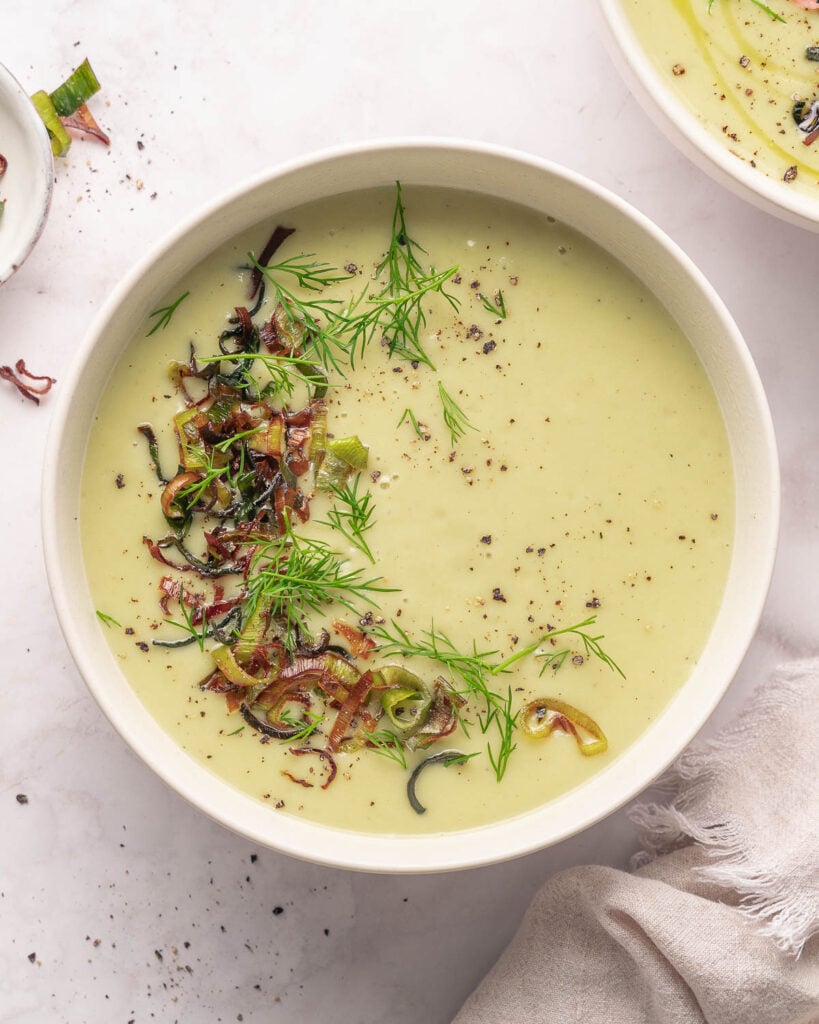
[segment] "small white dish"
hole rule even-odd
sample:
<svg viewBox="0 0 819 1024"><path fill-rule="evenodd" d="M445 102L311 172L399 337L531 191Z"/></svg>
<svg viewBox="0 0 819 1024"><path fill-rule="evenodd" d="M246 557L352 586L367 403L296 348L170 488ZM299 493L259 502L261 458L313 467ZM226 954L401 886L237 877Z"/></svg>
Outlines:
<svg viewBox="0 0 819 1024"><path fill-rule="evenodd" d="M0 284L8 280L23 263L42 232L50 205L53 185L53 158L47 130L25 90L6 67L0 64L0 152L7 162L7 168L0 180L0 200L5 200L5 208L0 219Z"/></svg>
<svg viewBox="0 0 819 1024"><path fill-rule="evenodd" d="M141 259L103 306L60 390L44 464L43 522L45 559L56 610L70 650L95 699L123 738L161 778L197 807L237 833L290 855L347 868L395 873L454 870L513 858L566 838L606 816L649 784L691 740L725 693L755 632L772 572L778 527L779 485L775 440L766 398L746 345L716 293L686 256L656 226L622 200L569 170L524 154L482 144L442 139L409 139L351 145L295 161L244 184L209 205ZM724 598L707 645L687 682L637 741L591 780L533 811L479 828L438 834L398 835L346 831L280 813L234 788L192 759L146 710L120 669L97 620L86 576L79 525L81 480L87 439L102 389L134 331L174 281L237 232L309 201L358 189L392 184L399 178L403 184L456 188L525 204L539 215L547 213L579 230L623 262L663 303L688 336L710 378L722 410L733 456L736 493L735 543Z"/></svg>
<svg viewBox="0 0 819 1024"><path fill-rule="evenodd" d="M819 232L819 198L791 189L786 181L766 174L746 160L739 159L722 140L705 125L668 86L638 38L627 15L624 0L598 0L604 39L611 57L631 92L660 131L689 159L711 177L738 197L786 222ZM706 9L706 0L702 0L702 8Z"/></svg>

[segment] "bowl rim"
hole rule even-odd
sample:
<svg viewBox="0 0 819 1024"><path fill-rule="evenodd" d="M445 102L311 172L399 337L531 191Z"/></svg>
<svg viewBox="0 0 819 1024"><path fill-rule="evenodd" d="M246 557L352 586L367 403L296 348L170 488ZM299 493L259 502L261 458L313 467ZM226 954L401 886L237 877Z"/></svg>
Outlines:
<svg viewBox="0 0 819 1024"><path fill-rule="evenodd" d="M57 397L44 459L42 528L46 571L58 620L73 658L92 695L117 732L148 766L179 794L219 823L255 842L308 861L348 869L390 873L428 873L476 867L522 856L577 834L621 807L655 779L700 729L726 691L751 642L765 602L773 568L779 519L779 479L776 446L770 412L755 366L736 325L719 297L695 265L663 231L627 202L586 177L550 161L502 146L443 137L410 137L366 141L328 148L278 165L247 180L201 207L145 252L110 295L84 337ZM97 347L120 306L156 262L170 254L179 241L246 194L286 176L381 153L397 157L422 152L435 160L447 154L520 165L536 174L556 179L603 203L666 255L703 295L736 360L757 414L765 487L759 511L762 544L755 570L756 589L743 597L747 607L743 627L725 664L724 677L686 720L686 728L676 730L672 747L659 736L646 746L669 709L620 756L579 789L591 785L619 764L617 793L546 832L519 824L544 815L543 807L553 809L577 798L577 789L531 812L475 828L453 832L405 836L354 832L313 823L288 814L273 815L270 808L224 783L182 751L153 719L148 743L128 716L142 706L134 695L129 709L118 706L83 640L76 586L63 570L62 548L74 529L72 508L61 508L61 488L68 486L61 470L62 452L71 422L74 398ZM632 777L627 769L636 757L641 767ZM642 765L643 749L651 751L648 770ZM213 805L223 790L231 791L218 807Z"/></svg>
<svg viewBox="0 0 819 1024"><path fill-rule="evenodd" d="M819 231L819 200L788 188L786 183L753 168L730 152L673 93L654 66L639 41L624 10L623 0L597 0L605 30L603 34L611 57L633 95L664 135L686 156L716 181L754 206L787 222L812 231Z"/></svg>
<svg viewBox="0 0 819 1024"><path fill-rule="evenodd" d="M0 64L0 100L5 99L16 116L16 122L23 136L23 143L32 162L34 174L27 181L26 193L27 203L32 212L28 219L30 223L15 249L9 253L8 264L0 267L0 286L10 279L21 267L31 252L43 231L52 200L54 179L54 161L47 129L22 85L5 65Z"/></svg>

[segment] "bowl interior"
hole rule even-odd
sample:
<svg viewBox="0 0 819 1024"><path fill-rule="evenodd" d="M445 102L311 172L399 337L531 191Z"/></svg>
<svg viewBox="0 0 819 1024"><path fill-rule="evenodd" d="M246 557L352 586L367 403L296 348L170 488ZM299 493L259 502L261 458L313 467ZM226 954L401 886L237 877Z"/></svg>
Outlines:
<svg viewBox="0 0 819 1024"><path fill-rule="evenodd" d="M696 269L662 233L627 205L582 178L551 164L498 149L448 141L420 140L350 147L287 166L232 193L181 228L130 272L100 313L61 392L44 472L44 534L47 569L59 618L76 663L102 709L127 742L173 788L217 820L256 841L314 861L367 870L426 871L461 868L517 856L569 836L606 815L649 783L688 742L723 695L750 641L760 615L772 568L778 517L778 482L775 446L767 404L749 354L726 310ZM655 293L686 332L714 386L722 410L733 455L737 500L735 545L725 597L706 648L690 679L664 712L633 746L583 786L533 812L467 832L411 837L352 833L277 814L218 779L186 755L146 712L118 668L99 627L87 586L78 526L80 486L86 441L99 394L137 324L153 309L169 283L238 231L300 204L356 188L390 185L399 177L402 183L457 188L512 200L561 219L617 256Z"/></svg>
<svg viewBox="0 0 819 1024"><path fill-rule="evenodd" d="M0 229L0 284L11 277L28 255L43 229L51 198L53 179L53 165L51 149L46 129L25 91L7 69L0 64L0 137L3 155L7 162L7 169L0 181L0 196L5 202Z"/></svg>
<svg viewBox="0 0 819 1024"><path fill-rule="evenodd" d="M730 191L751 204L788 222L812 230L819 230L819 201L809 195L795 191L784 181L769 177L736 156L717 138L671 90L658 72L637 36L626 14L624 0L598 0L605 39L612 59L635 97L663 134L695 164Z"/></svg>

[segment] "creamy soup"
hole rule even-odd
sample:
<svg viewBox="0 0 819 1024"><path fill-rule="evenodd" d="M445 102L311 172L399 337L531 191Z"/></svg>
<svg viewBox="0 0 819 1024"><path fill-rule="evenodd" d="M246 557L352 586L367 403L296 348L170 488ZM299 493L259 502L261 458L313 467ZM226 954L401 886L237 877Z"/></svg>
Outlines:
<svg viewBox="0 0 819 1024"><path fill-rule="evenodd" d="M673 0L664 4L651 0L623 0L623 6L645 51L668 87L680 98L703 125L738 159L795 189L817 195L819 183L819 57L819 11L810 11L786 0L770 0L766 10L751 0L714 0L709 9L708 0Z"/></svg>
<svg viewBox="0 0 819 1024"><path fill-rule="evenodd" d="M186 497L174 503L156 476L140 424L152 424L166 480L175 476L181 451L172 421L185 407L185 394L168 378L168 364L218 354L217 339L248 298L247 254L261 252L274 224L262 225L227 244L169 290L160 312L140 326L103 395L87 449L81 515L88 577L102 626L125 675L149 711L192 757L272 809L355 830L403 833L461 829L521 813L572 789L618 757L650 724L689 675L707 639L724 587L732 545L734 495L730 452L715 396L689 343L663 308L623 266L588 240L551 218L487 198L443 190L405 189L406 228L425 274L434 266L457 308L433 288L423 300L419 340L428 363L390 352L379 328L354 366L327 369L326 450L361 442L345 481L370 510L363 551L337 528L352 511L313 477L315 467L291 463L310 511L304 524L295 498L285 512L294 540L277 541L267 519L267 550L326 552L340 573L378 589L338 592L346 600L307 614L314 648L327 624L331 648L315 657L344 660L344 685L332 696L307 674L300 696L271 717L255 705L252 718L224 694L201 689L203 679L225 683L214 657L234 681L263 670L248 652L260 637L242 603L221 632L176 650L154 642L192 638L200 605L242 592L242 576L203 579L160 562L186 564L176 547L150 548L171 533ZM384 189L317 202L276 219L294 230L272 262L315 253L346 278L319 292L296 291L303 299L339 297L350 315L372 307L387 278L373 279L390 242L396 192ZM255 722L304 725L310 735L281 740L260 731ZM205 559L201 528L216 523L200 513L186 543L197 559ZM276 310L271 282L252 320L261 328ZM268 658L287 629L281 609L267 632ZM245 438L260 452L271 428L250 424ZM300 454L309 462L320 443L315 419ZM368 633L382 648L342 659ZM407 794L413 768L446 750L454 753L426 765ZM306 402L303 380L286 404L296 412ZM307 664L310 654L284 650L282 664ZM224 660L237 628L248 643ZM457 669L477 664L471 688ZM424 721L425 732L405 728L408 715ZM245 563L245 577L258 576L262 562ZM222 500L200 487L201 505ZM439 658L426 657L433 631ZM495 695L488 706L474 680ZM259 389L268 378L256 363ZM204 382L186 378L189 393Z"/></svg>

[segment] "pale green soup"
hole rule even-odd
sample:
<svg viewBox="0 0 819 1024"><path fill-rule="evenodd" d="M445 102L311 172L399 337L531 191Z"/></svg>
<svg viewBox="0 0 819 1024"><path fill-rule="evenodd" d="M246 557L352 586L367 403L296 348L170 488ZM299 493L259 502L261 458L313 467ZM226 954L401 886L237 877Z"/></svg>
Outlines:
<svg viewBox="0 0 819 1024"><path fill-rule="evenodd" d="M819 97L819 63L805 56L809 48L819 45L819 11L806 11L786 0L771 0L766 6L784 20L776 20L750 0L715 0L709 9L708 0L623 0L623 7L644 50L667 86L679 97L701 123L739 160L798 191L816 194L819 183L819 136L810 130L819 124L819 106L812 116L809 109ZM799 104L799 118L794 119L794 104Z"/></svg>
<svg viewBox="0 0 819 1024"><path fill-rule="evenodd" d="M168 289L167 304L189 291L167 326L146 337L152 322L139 325L102 398L90 437L83 481L81 521L88 576L97 609L118 623L103 628L123 671L148 710L194 759L278 812L357 830L406 833L461 829L521 813L572 789L616 758L646 729L689 675L707 639L724 588L733 540L734 498L731 458L718 404L692 348L663 308L622 265L573 230L523 208L455 191L405 189L409 231L434 267L460 266L447 288L460 303L457 313L437 294L429 298L423 341L436 369L391 358L378 343L328 393L328 431L360 437L370 450L365 482L373 500L375 525L368 534L375 566L323 525L327 496L313 498L309 528L396 592L379 594L375 617L398 622L415 639L434 626L463 651L493 649L502 660L550 630L597 615L591 630L626 677L585 653L578 637L568 636L569 655L557 672L530 655L490 683L511 696L513 710L544 695L567 702L595 719L608 739L608 752L588 758L564 731L536 740L515 729L507 770L499 783L485 749L498 741L492 728L483 735L474 703L466 705L458 729L426 751L409 755L407 769L369 749L335 755L339 775L325 791L321 766L296 763L285 741L264 742L221 697L198 689L213 663L196 645L175 652L152 646L154 638L175 636L159 605L158 582L172 571L153 559L141 538L167 534L146 444L135 427L148 420L158 431L161 459L169 469L178 456L170 420L183 405L165 371L170 360L186 360L191 341L200 355L213 354L227 316L246 302L245 253L259 252L274 225L268 223L233 240ZM294 210L277 220L297 229L281 253L313 253L355 275L335 292L348 298L368 284L390 238L393 190L349 194ZM444 747L479 755L458 766L426 768L417 785L427 813L413 812L405 789L412 764ZM439 380L469 418L464 434L454 442L441 414ZM415 658L405 665L429 678L446 673L445 667ZM490 313L481 297L496 301L501 291L507 316ZM419 425L420 437L405 415L409 408ZM283 770L311 784L296 785Z"/></svg>

